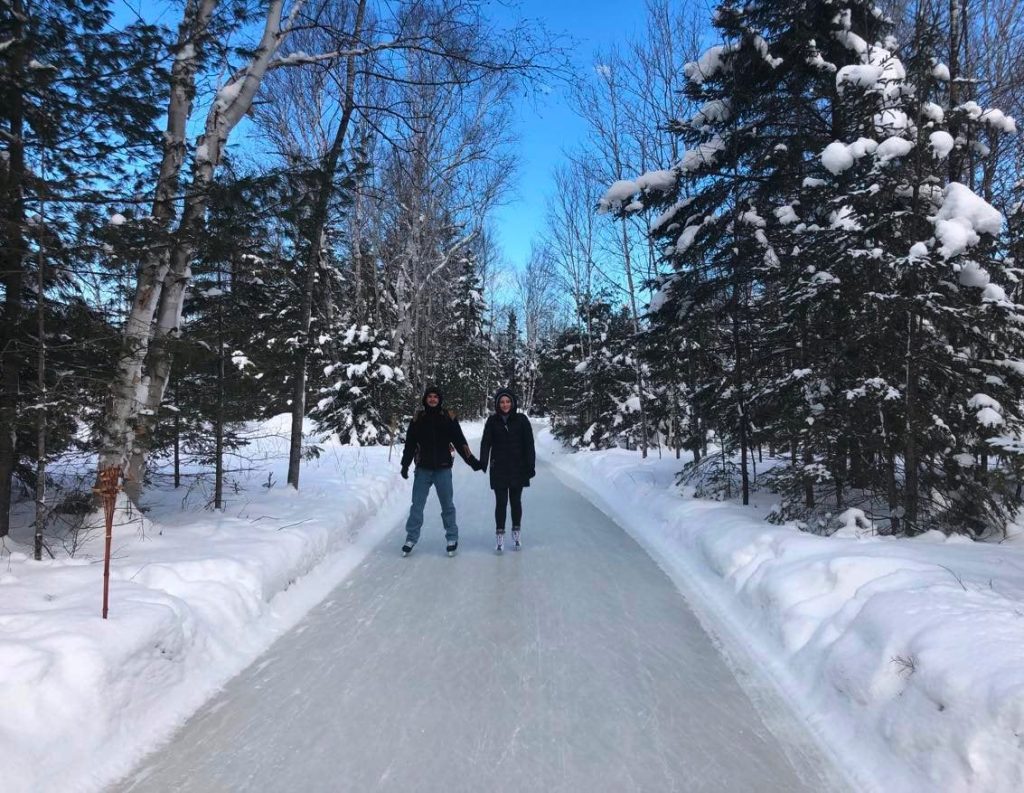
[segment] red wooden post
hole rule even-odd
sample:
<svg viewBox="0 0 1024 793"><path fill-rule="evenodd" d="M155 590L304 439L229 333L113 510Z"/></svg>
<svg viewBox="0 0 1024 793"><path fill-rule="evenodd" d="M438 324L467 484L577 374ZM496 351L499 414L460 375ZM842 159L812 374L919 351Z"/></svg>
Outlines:
<svg viewBox="0 0 1024 793"><path fill-rule="evenodd" d="M117 495L119 488L119 482L121 475L121 467L113 466L100 471L96 491L101 496L104 509L105 525L105 551L103 581L103 592L102 619L108 619L109 589L110 563L112 544L112 527Z"/></svg>

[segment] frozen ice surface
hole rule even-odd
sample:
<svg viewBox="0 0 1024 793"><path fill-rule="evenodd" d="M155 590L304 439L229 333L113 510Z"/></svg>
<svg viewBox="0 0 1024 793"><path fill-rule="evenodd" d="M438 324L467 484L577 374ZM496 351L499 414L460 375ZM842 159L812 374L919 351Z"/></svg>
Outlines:
<svg viewBox="0 0 1024 793"><path fill-rule="evenodd" d="M560 483L545 464L524 496L523 552L494 555L491 500L485 480L456 463L456 495L461 531L459 555L446 558L437 502L432 495L420 543L409 558L400 557L401 529L396 529L349 578L196 715L113 791L441 791L616 791L815 791L838 790L815 751L784 736L804 730L786 713L770 713L774 736L669 578L631 538L581 496Z"/></svg>

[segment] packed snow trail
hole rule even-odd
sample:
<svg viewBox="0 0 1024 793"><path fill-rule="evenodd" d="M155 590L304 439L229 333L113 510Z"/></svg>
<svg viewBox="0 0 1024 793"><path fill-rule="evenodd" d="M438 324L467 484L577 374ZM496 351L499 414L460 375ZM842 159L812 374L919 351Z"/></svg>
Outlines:
<svg viewBox="0 0 1024 793"><path fill-rule="evenodd" d="M138 791L332 791L497 791L616 791L820 791L838 789L806 747L785 746L769 731L713 643L669 579L631 538L586 500L562 484L546 464L524 495L524 551L494 554L492 500L486 479L456 462L456 500L461 537L458 556L446 558L437 498L431 493L420 543L407 559L398 552L405 533L398 527L341 586L186 724L173 739L112 790ZM775 728L792 716L772 713ZM781 732L801 732L792 723Z"/></svg>

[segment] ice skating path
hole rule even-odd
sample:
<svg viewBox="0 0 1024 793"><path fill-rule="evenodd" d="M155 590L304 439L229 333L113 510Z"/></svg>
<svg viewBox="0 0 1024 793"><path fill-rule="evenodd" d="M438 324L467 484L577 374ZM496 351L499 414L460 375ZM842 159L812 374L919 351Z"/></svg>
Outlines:
<svg viewBox="0 0 1024 793"><path fill-rule="evenodd" d="M458 556L446 558L437 503L432 493L421 542L410 558L399 557L402 530L398 527L341 586L183 727L172 740L112 790L169 793L397 791L403 793L576 793L642 791L782 792L837 790L814 757L772 734L672 582L626 533L542 465L535 485L525 492L524 551L494 554L491 494L484 479L457 461L456 492L461 538ZM789 715L773 713L770 720L783 737Z"/></svg>

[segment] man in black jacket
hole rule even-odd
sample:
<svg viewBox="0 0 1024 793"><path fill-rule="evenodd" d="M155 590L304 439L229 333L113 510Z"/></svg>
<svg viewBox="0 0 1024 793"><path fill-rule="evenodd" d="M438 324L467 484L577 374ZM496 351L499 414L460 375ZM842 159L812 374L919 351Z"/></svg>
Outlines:
<svg viewBox="0 0 1024 793"><path fill-rule="evenodd" d="M453 494L452 471L455 450L475 472L481 470L480 463L472 454L454 413L442 409L443 395L436 387L430 386L425 391L423 398L423 409L417 412L409 426L401 462L403 478L408 479L409 466L415 460L416 465L410 513L406 525L406 540L402 547L402 555L408 555L418 541L423 521L424 508L431 486L435 486L442 509L442 519L446 535L448 556L454 556L458 546L458 531Z"/></svg>

